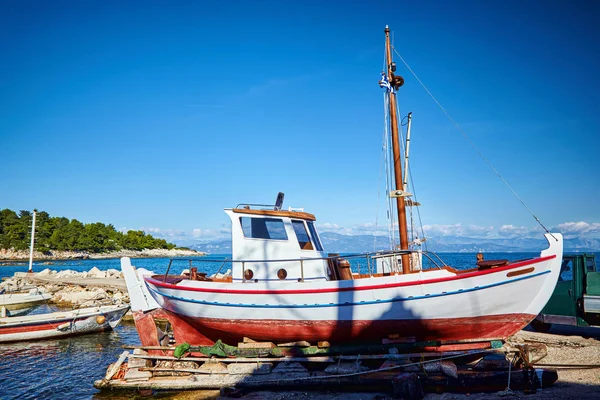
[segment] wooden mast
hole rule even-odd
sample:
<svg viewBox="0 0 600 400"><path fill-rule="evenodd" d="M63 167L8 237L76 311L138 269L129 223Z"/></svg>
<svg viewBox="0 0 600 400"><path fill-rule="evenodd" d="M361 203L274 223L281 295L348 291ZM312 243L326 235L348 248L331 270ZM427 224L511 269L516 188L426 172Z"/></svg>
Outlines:
<svg viewBox="0 0 600 400"><path fill-rule="evenodd" d="M398 122L396 112L396 97L390 92L389 99L389 107L394 163L395 184L397 190L403 190L402 171L398 130ZM405 201L405 197L397 197L397 211L399 228L400 246L400 250L408 250L408 237ZM390 40L389 35L390 30L388 26L385 28L386 42L387 80L393 88L395 84L394 75L392 69L392 61ZM410 258L408 254L402 255L402 264L403 274L410 273Z"/></svg>

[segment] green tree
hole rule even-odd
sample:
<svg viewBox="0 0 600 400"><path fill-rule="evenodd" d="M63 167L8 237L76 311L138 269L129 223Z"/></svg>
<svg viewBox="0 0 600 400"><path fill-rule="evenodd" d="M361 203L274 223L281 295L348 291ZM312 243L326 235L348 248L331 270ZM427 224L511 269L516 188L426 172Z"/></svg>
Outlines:
<svg viewBox="0 0 600 400"><path fill-rule="evenodd" d="M36 214L36 235L35 248L42 251L49 250L68 250L77 251L100 252L128 249L137 250L159 248L172 248L176 246L163 239L156 238L142 231L131 230L126 233L118 232L112 224L106 225L100 222L84 224L75 219L71 220L64 217L51 217L47 212L41 211ZM0 248L23 250L29 248L32 217L32 213L22 209L18 214L8 209L2 209L0 213Z"/></svg>

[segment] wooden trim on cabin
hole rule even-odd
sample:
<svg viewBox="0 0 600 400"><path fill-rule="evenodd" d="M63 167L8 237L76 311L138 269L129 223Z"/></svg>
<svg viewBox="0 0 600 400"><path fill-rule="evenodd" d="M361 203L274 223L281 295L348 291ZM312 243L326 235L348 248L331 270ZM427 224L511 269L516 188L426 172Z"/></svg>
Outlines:
<svg viewBox="0 0 600 400"><path fill-rule="evenodd" d="M269 216L285 217L296 218L306 220L316 221L316 217L312 214L304 212L294 211L288 211L266 210L258 210L239 208L234 208L231 210L235 213L246 214L262 215Z"/></svg>

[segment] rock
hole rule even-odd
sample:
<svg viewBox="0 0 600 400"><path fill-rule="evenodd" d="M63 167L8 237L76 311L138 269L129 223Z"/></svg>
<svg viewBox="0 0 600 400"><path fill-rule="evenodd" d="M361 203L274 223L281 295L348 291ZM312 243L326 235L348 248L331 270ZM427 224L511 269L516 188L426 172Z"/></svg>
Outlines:
<svg viewBox="0 0 600 400"><path fill-rule="evenodd" d="M56 276L61 278L72 277L76 276L79 274L75 271L71 270L64 270L57 273Z"/></svg>
<svg viewBox="0 0 600 400"><path fill-rule="evenodd" d="M50 275L56 274L56 271L53 271L47 268L42 271L37 273L37 275L45 276Z"/></svg>
<svg viewBox="0 0 600 400"><path fill-rule="evenodd" d="M115 269L108 269L106 272L106 276L110 278L120 278L121 276L121 271L119 271Z"/></svg>
<svg viewBox="0 0 600 400"><path fill-rule="evenodd" d="M102 271L97 268L98 267L93 267L93 268L89 270L88 275L89 277L100 278L106 278L107 276L106 271Z"/></svg>

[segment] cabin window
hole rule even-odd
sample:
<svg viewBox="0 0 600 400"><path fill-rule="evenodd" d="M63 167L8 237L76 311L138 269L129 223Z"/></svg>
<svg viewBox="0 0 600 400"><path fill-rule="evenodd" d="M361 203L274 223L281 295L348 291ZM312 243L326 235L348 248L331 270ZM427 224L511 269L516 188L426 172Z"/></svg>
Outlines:
<svg viewBox="0 0 600 400"><path fill-rule="evenodd" d="M240 217L240 222L242 227L243 233L246 238L279 240L286 240L288 239L282 219L262 218Z"/></svg>
<svg viewBox="0 0 600 400"><path fill-rule="evenodd" d="M572 281L573 279L573 260L571 259L563 259L563 260L559 277L559 281Z"/></svg>
<svg viewBox="0 0 600 400"><path fill-rule="evenodd" d="M308 227L310 232L310 234L317 250L319 251L323 251L323 248L313 222L307 222Z"/></svg>
<svg viewBox="0 0 600 400"><path fill-rule="evenodd" d="M588 257L586 257L586 267L587 271L592 272L596 271L595 270L595 262L594 258Z"/></svg>
<svg viewBox="0 0 600 400"><path fill-rule="evenodd" d="M304 223L303 221L297 220L292 220L292 224L300 246L301 250L312 250L314 249Z"/></svg>

